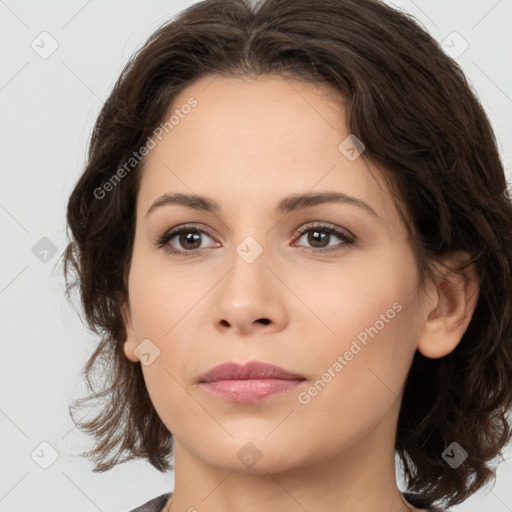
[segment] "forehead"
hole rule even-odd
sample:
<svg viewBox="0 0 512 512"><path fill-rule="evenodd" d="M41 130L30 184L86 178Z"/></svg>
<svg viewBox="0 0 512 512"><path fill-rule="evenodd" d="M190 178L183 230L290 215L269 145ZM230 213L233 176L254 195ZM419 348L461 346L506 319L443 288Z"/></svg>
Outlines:
<svg viewBox="0 0 512 512"><path fill-rule="evenodd" d="M176 97L163 122L171 121L145 159L138 201L139 205L146 210L157 197L166 192L194 193L214 197L221 203L237 201L238 206L244 205L253 211L267 201L276 204L279 198L292 193L299 193L332 190L357 196L371 204L384 215L392 215L394 208L379 171L373 167L370 172L367 162L345 151L354 141L346 125L343 100L336 90L326 84L312 84L273 75L255 78L209 76L203 77L186 88Z"/></svg>

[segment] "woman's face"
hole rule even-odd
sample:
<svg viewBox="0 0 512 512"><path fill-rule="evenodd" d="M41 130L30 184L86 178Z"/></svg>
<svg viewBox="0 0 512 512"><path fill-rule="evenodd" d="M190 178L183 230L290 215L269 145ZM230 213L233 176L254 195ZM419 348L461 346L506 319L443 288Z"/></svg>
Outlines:
<svg viewBox="0 0 512 512"><path fill-rule="evenodd" d="M395 431L403 387L415 351L424 311L417 287L418 275L407 233L378 169L370 172L346 126L344 110L330 88L267 76L256 79L205 77L188 87L175 101L173 120L147 155L137 201L135 238L129 280L128 338L124 345L126 356L134 362L141 359L146 386L159 416L174 436L177 449L219 468L258 472L285 470L344 453L361 454L381 449L393 454ZM278 366L300 378L289 380L262 375L248 383L220 374L216 384L200 382L208 370L228 361L243 365L251 360ZM182 234L168 233L180 227L186 228ZM171 200L176 193L188 202Z"/></svg>

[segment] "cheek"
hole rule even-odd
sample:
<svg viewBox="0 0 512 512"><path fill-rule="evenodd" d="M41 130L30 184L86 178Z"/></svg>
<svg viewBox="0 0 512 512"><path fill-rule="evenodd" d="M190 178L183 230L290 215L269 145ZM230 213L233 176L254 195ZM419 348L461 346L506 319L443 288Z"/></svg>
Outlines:
<svg viewBox="0 0 512 512"><path fill-rule="evenodd" d="M311 379L311 385L296 397L296 407L297 428L300 429L301 420L320 438L331 439L330 449L341 448L349 444L354 444L368 436L393 409L398 414L402 396L402 389L414 355L414 326L411 320L412 307L405 296L394 302L395 307L380 309L378 300L374 306L376 315L369 315L366 309L355 318L357 312L353 309L354 316L345 315L338 325L340 334L335 341L327 343L311 354L311 360L315 361L316 377ZM380 310L384 313L387 323L379 318ZM343 323L347 325L345 335Z"/></svg>
<svg viewBox="0 0 512 512"><path fill-rule="evenodd" d="M205 281L196 285L174 271L170 276L169 267L165 268L158 262L143 262L134 257L133 271L130 277L130 300L134 330L138 341L150 339L156 356L150 365L141 364L145 382L151 400L158 414L169 430L180 432L182 414L192 419L198 413L188 392L184 390L190 379L189 365L197 359L198 343L198 334L205 324L204 311L201 315L201 300L209 286L205 286Z"/></svg>
<svg viewBox="0 0 512 512"><path fill-rule="evenodd" d="M403 325L403 317L413 316L419 307L416 301L417 272L412 253L403 254L397 247L388 247L370 256L355 252L337 264L326 266L320 271L296 273L292 270L287 274L283 273L283 280L288 282L301 302L291 296L288 304L295 305L305 313L299 316L293 311L293 321L314 327L317 338L324 338L326 343L339 349L359 335L362 341L369 336L366 330L372 327L371 331L375 334L375 325L379 334L390 331L390 324ZM317 350L318 346L310 348Z"/></svg>
<svg viewBox="0 0 512 512"><path fill-rule="evenodd" d="M202 299L209 288L209 279L194 279L189 273L185 273L183 268L174 266L168 262L162 253L147 254L142 251L135 251L132 263L132 271L130 275L129 284L130 305L133 312L134 328L139 337L165 340L174 334L177 329L183 330L194 321L194 307ZM200 276L199 271L193 275Z"/></svg>
<svg viewBox="0 0 512 512"><path fill-rule="evenodd" d="M386 260L382 258L364 266L351 265L350 272L343 273L311 291L312 282L302 288L303 297L308 297L311 309L317 311L328 331L317 321L318 332L315 343L304 343L304 353L316 371L316 384L304 398L303 402L315 403L319 413L318 418L331 417L334 422L340 421L348 414L359 416L377 417L387 410L399 396L415 352L418 328L419 303L416 290L416 268L412 259L402 258L398 263L391 257Z"/></svg>

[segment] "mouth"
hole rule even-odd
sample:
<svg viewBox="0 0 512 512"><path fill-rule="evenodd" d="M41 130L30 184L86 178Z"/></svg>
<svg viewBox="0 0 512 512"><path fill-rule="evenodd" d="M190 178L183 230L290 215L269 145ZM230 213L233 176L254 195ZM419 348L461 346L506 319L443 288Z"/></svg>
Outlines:
<svg viewBox="0 0 512 512"><path fill-rule="evenodd" d="M293 373L276 366L256 361L252 361L242 366L233 362L224 363L211 369L200 377L199 382L202 388L211 394L228 401L242 403L248 403L261 401L281 393L292 390L301 385L307 379L299 374Z"/></svg>

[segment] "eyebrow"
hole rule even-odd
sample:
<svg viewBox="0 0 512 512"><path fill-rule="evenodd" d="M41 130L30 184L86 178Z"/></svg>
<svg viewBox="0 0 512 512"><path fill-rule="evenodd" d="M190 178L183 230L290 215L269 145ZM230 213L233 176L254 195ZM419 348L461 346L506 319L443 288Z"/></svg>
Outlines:
<svg viewBox="0 0 512 512"><path fill-rule="evenodd" d="M323 192L319 193L313 193L295 194L282 198L278 203L276 207L276 211L283 214L325 203L337 203L354 205L367 211L367 212L380 219L379 215L365 202L360 199L338 192ZM218 213L222 210L218 202L201 195L180 193L170 194L166 193L159 197L151 206L147 211L146 216L160 207L171 204L176 204L186 206L198 210L214 213Z"/></svg>

